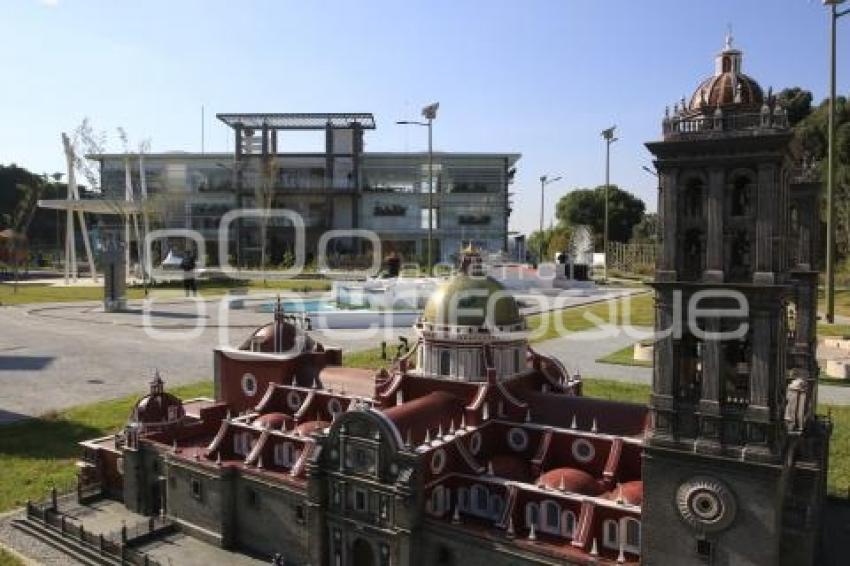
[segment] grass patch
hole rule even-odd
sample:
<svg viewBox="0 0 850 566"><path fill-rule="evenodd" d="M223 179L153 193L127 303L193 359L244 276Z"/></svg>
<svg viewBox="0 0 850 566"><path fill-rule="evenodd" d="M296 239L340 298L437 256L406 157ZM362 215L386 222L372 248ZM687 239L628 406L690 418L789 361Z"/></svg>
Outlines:
<svg viewBox="0 0 850 566"><path fill-rule="evenodd" d="M0 566L22 566L24 563L19 560L12 554L8 552L2 548L0 548Z"/></svg>
<svg viewBox="0 0 850 566"><path fill-rule="evenodd" d="M649 403L649 397L651 389L649 385L632 383L595 378L583 378L583 395L590 397L601 398L611 400L645 404Z"/></svg>
<svg viewBox="0 0 850 566"><path fill-rule="evenodd" d="M850 336L850 325L844 324L839 324L817 323L817 331L818 337L829 336Z"/></svg>
<svg viewBox="0 0 850 566"><path fill-rule="evenodd" d="M850 290L844 289L842 290L836 290L834 297L834 309L836 315L850 316ZM825 288L821 286L818 289L818 294L819 298L818 307L819 312L826 312Z"/></svg>
<svg viewBox="0 0 850 566"><path fill-rule="evenodd" d="M140 395L133 395L117 399L79 406L64 411L48 414L43 417L0 426L0 468L3 472L0 476L0 512L22 505L29 499L35 500L44 499L52 486L67 489L75 486L75 469L73 463L81 454L77 442L113 433L125 424L131 408ZM204 382L178 387L168 390L183 399L212 394L212 382Z"/></svg>
<svg viewBox="0 0 850 566"><path fill-rule="evenodd" d="M381 355L382 352L380 347L365 350L349 352L344 352L343 357L342 365L346 367L351 367L369 369L378 369L391 366L392 361L392 357L395 351L395 345L387 345L387 355L389 359L383 359Z"/></svg>
<svg viewBox="0 0 850 566"><path fill-rule="evenodd" d="M619 365L645 367L652 367L652 362L635 360L634 357L634 345L630 345L626 347L611 353L596 360L598 362Z"/></svg>
<svg viewBox="0 0 850 566"><path fill-rule="evenodd" d="M630 324L636 326L654 326L654 296L648 292L634 296L575 307L534 315L527 318L528 327L534 333L532 342L537 342L562 336L564 332L574 332L591 329L599 325L596 319L613 324ZM540 331L542 325L546 325L545 330Z"/></svg>
<svg viewBox="0 0 850 566"><path fill-rule="evenodd" d="M81 287L60 287L39 283L20 283L16 289L13 283L0 283L0 305L8 305L96 300L103 300L103 286ZM330 281L322 279L288 279L286 280L261 280L241 281L237 280L219 281L199 281L199 295L206 297L220 296L235 288L247 288L257 292L293 291L303 292L312 291L328 291L331 287ZM183 296L182 281L165 283L149 288L149 292L159 295ZM135 286L127 289L127 299L140 299L145 297L143 288Z"/></svg>

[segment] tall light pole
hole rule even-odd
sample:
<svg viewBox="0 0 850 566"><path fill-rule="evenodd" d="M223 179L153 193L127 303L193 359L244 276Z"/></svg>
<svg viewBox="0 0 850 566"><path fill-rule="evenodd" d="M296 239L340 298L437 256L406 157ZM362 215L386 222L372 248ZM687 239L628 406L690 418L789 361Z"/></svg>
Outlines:
<svg viewBox="0 0 850 566"><path fill-rule="evenodd" d="M607 282L608 256L607 257L608 248L609 226L609 199L610 177L610 145L618 140L614 135L616 125L613 126L602 131L601 134L606 144L606 162L604 200L604 218L603 241L604 266L603 269L603 280Z"/></svg>
<svg viewBox="0 0 850 566"><path fill-rule="evenodd" d="M433 254L432 250L433 234L433 158L432 131L432 125L433 121L436 117L439 106L439 102L435 102L423 108L421 112L423 117L426 118L427 122L415 121L397 121L396 123L400 125L413 125L424 126L428 128L428 227L427 254L428 272L429 276L433 276Z"/></svg>
<svg viewBox="0 0 850 566"><path fill-rule="evenodd" d="M550 179L547 175L540 176L541 190L541 198L540 221L539 242L538 265L544 261L544 209L545 187L550 184L560 180L561 176Z"/></svg>
<svg viewBox="0 0 850 566"><path fill-rule="evenodd" d="M830 88L828 107L828 137L827 190L827 231L826 254L826 318L829 323L834 323L834 263L835 259L834 224L834 207L835 155L834 157L836 78L836 26L838 18L850 13L850 8L839 12L836 7L845 0L823 0L824 5L830 6Z"/></svg>

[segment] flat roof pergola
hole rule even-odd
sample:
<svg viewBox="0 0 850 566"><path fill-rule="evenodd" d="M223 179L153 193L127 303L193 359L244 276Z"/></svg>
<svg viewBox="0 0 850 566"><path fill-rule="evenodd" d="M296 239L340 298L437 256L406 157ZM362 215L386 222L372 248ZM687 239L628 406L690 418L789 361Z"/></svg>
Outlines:
<svg viewBox="0 0 850 566"><path fill-rule="evenodd" d="M333 129L349 129L355 124L359 124L362 129L376 129L375 120L372 113L220 113L216 115L219 120L232 128L241 128L260 129L264 127L277 130L324 130L329 126Z"/></svg>
<svg viewBox="0 0 850 566"><path fill-rule="evenodd" d="M83 199L79 200L65 199L50 199L46 200L39 200L37 204L40 208L57 210L74 211L96 214L107 215L124 215L141 213L143 208L140 202L114 199Z"/></svg>

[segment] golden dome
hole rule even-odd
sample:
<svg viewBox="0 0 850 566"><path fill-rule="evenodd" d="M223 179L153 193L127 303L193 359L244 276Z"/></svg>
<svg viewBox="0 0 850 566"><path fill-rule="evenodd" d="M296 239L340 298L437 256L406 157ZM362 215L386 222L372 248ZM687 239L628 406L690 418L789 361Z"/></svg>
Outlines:
<svg viewBox="0 0 850 566"><path fill-rule="evenodd" d="M483 277L464 275L457 275L439 286L429 300L423 312L423 320L429 323L468 326L508 326L521 323L523 319L515 299L508 293L503 285L491 277ZM492 296L497 293L501 294L494 299L494 304L490 306L492 320L487 319L488 307Z"/></svg>

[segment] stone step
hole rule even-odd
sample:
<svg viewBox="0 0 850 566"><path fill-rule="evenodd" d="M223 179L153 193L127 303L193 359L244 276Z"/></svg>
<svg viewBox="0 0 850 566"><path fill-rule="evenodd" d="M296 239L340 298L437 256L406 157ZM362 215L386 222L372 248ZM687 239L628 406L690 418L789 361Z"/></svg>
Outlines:
<svg viewBox="0 0 850 566"><path fill-rule="evenodd" d="M53 548L62 552L85 566L120 566L121 560L107 555L102 555L97 551L70 536L65 536L33 520L27 519L17 519L11 522L14 527L31 537Z"/></svg>

